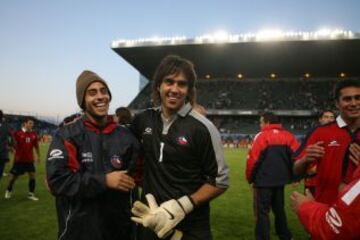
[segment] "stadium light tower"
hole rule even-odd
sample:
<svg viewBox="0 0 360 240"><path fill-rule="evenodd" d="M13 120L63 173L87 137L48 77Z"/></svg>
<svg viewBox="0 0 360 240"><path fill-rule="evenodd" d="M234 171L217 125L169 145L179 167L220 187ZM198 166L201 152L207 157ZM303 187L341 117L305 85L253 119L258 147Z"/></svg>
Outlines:
<svg viewBox="0 0 360 240"><path fill-rule="evenodd" d="M269 30L265 30L259 31L256 35L256 40L259 41L263 41L278 40L284 37L285 35L281 30L273 29L267 29Z"/></svg>
<svg viewBox="0 0 360 240"><path fill-rule="evenodd" d="M222 31L218 31L213 34L214 41L218 43L222 43L228 41L229 37L229 35L226 31L220 30Z"/></svg>

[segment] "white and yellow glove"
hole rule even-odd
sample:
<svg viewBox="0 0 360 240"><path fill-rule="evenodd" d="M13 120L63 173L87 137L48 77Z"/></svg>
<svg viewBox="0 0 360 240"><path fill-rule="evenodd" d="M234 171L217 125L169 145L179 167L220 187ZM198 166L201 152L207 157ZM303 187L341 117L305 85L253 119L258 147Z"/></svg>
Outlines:
<svg viewBox="0 0 360 240"><path fill-rule="evenodd" d="M159 238L165 238L172 235L171 240L177 240L182 238L182 232L178 230L174 230L175 226L181 221L185 218L186 214L190 213L194 209L192 202L188 196L184 196L178 199L172 199L165 202L158 206L157 202L152 194L148 194L144 197L146 197L149 207L141 202L140 201L136 201L133 206L132 210L131 210L135 217L131 217L132 221L133 221L151 229L156 233Z"/></svg>

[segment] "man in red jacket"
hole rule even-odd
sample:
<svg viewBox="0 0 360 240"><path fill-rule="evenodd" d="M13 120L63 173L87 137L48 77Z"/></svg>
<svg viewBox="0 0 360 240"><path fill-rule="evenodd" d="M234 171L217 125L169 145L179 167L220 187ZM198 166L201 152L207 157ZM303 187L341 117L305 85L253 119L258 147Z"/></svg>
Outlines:
<svg viewBox="0 0 360 240"><path fill-rule="evenodd" d="M335 104L340 113L334 122L315 128L307 137L300 148L297 151L294 157L297 160L294 165L294 174L299 175L304 174L307 168L316 162L317 170L314 198L318 201L327 204L332 204L336 200L339 186L343 180L346 182L347 176L352 176L355 168L359 164L357 158L351 158L355 154L350 154L350 160L347 167L343 165L343 161L348 149L353 152L360 146L354 141L360 137L360 80L342 80L337 83L334 89ZM341 171L345 168L346 172Z"/></svg>
<svg viewBox="0 0 360 240"><path fill-rule="evenodd" d="M270 224L268 215L271 207L275 216L275 224L276 232L280 239L291 239L292 235L288 228L284 206L284 185L290 182L292 178L292 154L298 148L299 144L293 134L283 129L279 121L278 117L271 113L265 113L260 118L260 122L261 132L257 134L255 138L247 159L246 176L249 183L253 185L254 191L254 207L256 218L256 239L270 239Z"/></svg>
<svg viewBox="0 0 360 240"><path fill-rule="evenodd" d="M354 174L351 182L342 189L333 204L324 204L315 200L311 193L308 190L305 195L295 192L291 196L292 206L306 230L310 233L313 240L324 239L328 240L337 239L347 240L354 239L360 239L360 220L359 216L360 210L360 167L358 167Z"/></svg>
<svg viewBox="0 0 360 240"><path fill-rule="evenodd" d="M39 199L34 195L35 185L35 168L34 163L35 161L40 162L40 155L38 141L38 136L33 130L34 121L30 118L25 118L22 125L22 129L14 133L15 148L15 152L14 163L12 168L10 172L11 174L10 180L7 189L5 193L5 199L11 198L12 194L13 186L18 177L26 172L29 174L29 188L28 199L35 201ZM34 148L37 154L36 158L34 158L33 151Z"/></svg>

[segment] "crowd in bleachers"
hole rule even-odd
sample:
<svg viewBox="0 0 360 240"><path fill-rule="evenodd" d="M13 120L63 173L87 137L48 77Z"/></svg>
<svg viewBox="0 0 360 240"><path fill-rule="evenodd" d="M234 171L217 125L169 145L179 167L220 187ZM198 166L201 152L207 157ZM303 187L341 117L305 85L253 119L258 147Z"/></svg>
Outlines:
<svg viewBox="0 0 360 240"><path fill-rule="evenodd" d="M333 108L332 94L332 87L337 79L317 79L313 80L295 79L253 79L249 80L227 79L200 79L197 83L197 101L203 105L208 109L240 109L275 110L309 110L317 112L321 109ZM151 106L151 100L150 96L151 88L151 84L148 84L134 100L129 107L133 109L143 109Z"/></svg>
<svg viewBox="0 0 360 240"><path fill-rule="evenodd" d="M313 116L305 117L281 117L282 122L285 127L296 134L304 134L316 124L317 120L317 114L324 109L333 109L335 108L332 96L332 87L338 79L329 79L325 78L313 79L296 79L291 79L200 79L197 83L197 101L202 105L208 109L218 110L223 109L256 110L260 112L272 110L303 110L311 112ZM223 135L236 133L247 134L254 134L259 130L258 123L258 116L212 116L207 116L213 121ZM132 109L142 109L151 107L151 84L148 84L134 100L129 107Z"/></svg>
<svg viewBox="0 0 360 240"><path fill-rule="evenodd" d="M239 80L235 79L217 79L207 80L199 80L197 84L198 101L210 109L246 109L269 110L310 110L316 112L320 109L325 109L333 106L332 95L332 87L336 80L334 79L318 79L314 80L294 79L275 79L277 80L265 79Z"/></svg>

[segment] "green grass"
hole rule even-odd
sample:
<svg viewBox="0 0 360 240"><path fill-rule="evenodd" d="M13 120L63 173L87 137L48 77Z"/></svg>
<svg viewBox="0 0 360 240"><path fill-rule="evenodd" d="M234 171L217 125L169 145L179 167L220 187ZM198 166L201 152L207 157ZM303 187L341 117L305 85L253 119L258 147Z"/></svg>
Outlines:
<svg viewBox="0 0 360 240"><path fill-rule="evenodd" d="M42 162L37 168L37 185L36 194L41 199L37 202L30 201L26 197L28 190L28 178L25 174L19 178L15 184L13 196L9 201L3 198L8 181L8 177L3 177L0 182L0 240L11 240L15 239L20 240L30 239L37 240L51 240L57 238L57 227L56 214L54 204L54 199L46 189L44 180L45 178L44 159L48 148L44 144L41 148L42 156ZM252 192L244 177L245 169L245 165L246 151L239 149L226 149L225 154L227 162L230 168L230 188L221 196L212 202L211 209L212 232L215 240L250 239L254 239L254 220L252 204ZM294 239L307 239L307 235L299 223L296 217L289 207L289 195L294 189L289 185L286 190L286 206L289 226L294 235ZM274 232L274 228L272 225L272 239L276 239ZM6 168L7 173L10 167L9 163ZM297 190L301 191L302 186Z"/></svg>
<svg viewBox="0 0 360 240"><path fill-rule="evenodd" d="M224 194L212 202L211 209L212 232L215 240L238 239L254 239L254 235L255 219L253 213L253 206L252 189L245 179L245 171L247 150L241 149L226 149L225 152L226 161L230 168L230 187ZM293 190L302 191L302 186L298 186L295 190L290 184L286 189L285 199L288 222L289 227L293 234L294 239L307 239L307 235L298 221L296 216L291 209L289 203L289 196ZM277 239L275 233L274 227L272 223L272 239ZM270 219L273 220L273 215L270 213Z"/></svg>

